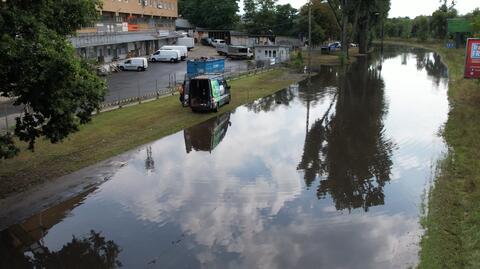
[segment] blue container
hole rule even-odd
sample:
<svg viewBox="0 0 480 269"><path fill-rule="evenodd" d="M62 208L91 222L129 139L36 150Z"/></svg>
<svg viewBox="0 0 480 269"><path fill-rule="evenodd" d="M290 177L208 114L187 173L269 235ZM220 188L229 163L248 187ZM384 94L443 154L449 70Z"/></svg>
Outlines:
<svg viewBox="0 0 480 269"><path fill-rule="evenodd" d="M187 76L191 78L199 75L206 74L215 74L224 73L225 69L225 60L223 59L209 59L205 60L189 60L187 63Z"/></svg>

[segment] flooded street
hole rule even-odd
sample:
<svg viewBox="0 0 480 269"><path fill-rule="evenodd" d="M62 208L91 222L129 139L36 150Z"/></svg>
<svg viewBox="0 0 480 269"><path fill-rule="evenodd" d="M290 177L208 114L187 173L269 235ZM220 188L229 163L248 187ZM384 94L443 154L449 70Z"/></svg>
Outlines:
<svg viewBox="0 0 480 269"><path fill-rule="evenodd" d="M196 126L154 142L128 154L128 161L102 184L95 188L2 231L0 235L0 268L27 268L32 266L105 268L119 266L126 268L408 268L417 263L418 245L422 232L419 222L422 200L432 180L432 170L446 148L438 134L448 115L447 72L438 55L419 49L387 47L383 56L374 53L369 60L361 59L349 68L322 67L316 77Z"/></svg>

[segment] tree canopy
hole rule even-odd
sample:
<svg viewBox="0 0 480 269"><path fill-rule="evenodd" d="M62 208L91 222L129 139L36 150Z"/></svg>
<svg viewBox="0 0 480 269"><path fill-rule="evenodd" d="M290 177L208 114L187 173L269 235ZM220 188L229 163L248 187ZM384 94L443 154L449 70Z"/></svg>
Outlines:
<svg viewBox="0 0 480 269"><path fill-rule="evenodd" d="M179 8L179 14L192 23L197 26L212 29L231 29L238 23L239 19L237 12L239 11L238 0L224 0L220 1L216 0L179 0L178 4Z"/></svg>
<svg viewBox="0 0 480 269"><path fill-rule="evenodd" d="M0 77L0 96L15 98L14 105L23 107L23 115L16 119L15 135L22 141L28 142L29 149L33 150L37 138L44 137L55 143L61 141L70 134L77 131L80 125L90 121L92 113L99 108L106 91L105 81L96 76L92 67L75 55L75 51L67 37L75 34L76 29L95 20L98 16L97 7L101 4L99 0L65 0L61 1L45 0L11 0L0 3ZM18 147L14 143L11 133L1 134L0 143L0 159L12 157L18 152Z"/></svg>

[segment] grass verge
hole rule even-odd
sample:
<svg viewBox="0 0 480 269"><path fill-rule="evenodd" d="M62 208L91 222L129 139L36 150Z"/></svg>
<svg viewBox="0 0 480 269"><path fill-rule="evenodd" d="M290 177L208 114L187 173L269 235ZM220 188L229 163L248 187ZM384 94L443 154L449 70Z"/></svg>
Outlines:
<svg viewBox="0 0 480 269"><path fill-rule="evenodd" d="M312 50L312 58L311 60L312 66L327 65L341 65L343 61L347 61L340 51L329 53L322 53L317 50ZM348 63L345 62L345 64L352 63L357 59L355 58L361 55L358 48L349 48L349 58ZM305 65L308 64L308 50L302 51L303 61Z"/></svg>
<svg viewBox="0 0 480 269"><path fill-rule="evenodd" d="M34 153L27 151L24 145L19 156L13 159L0 161L0 198L22 191L48 180L68 174L142 145L174 133L218 115L214 113L192 113L190 109L181 107L177 96L170 96L158 100L109 112L102 113L94 117L93 122L81 127L80 131L72 135L66 140L58 144L52 144L44 140L38 140ZM221 108L220 113L234 109L241 105L271 94L292 84L302 79L302 75L290 73L289 69L278 69L250 77L242 78L231 82L232 90L232 100L230 104Z"/></svg>
<svg viewBox="0 0 480 269"><path fill-rule="evenodd" d="M426 48L438 52L449 69L449 98L451 109L443 131L443 135L448 146L447 156L439 164L434 186L430 192L427 213L422 220L422 224L426 230L421 242L421 248L419 269L434 268L480 268L480 109L480 81L468 80L463 78L465 55L465 49L448 49L440 42L426 42L418 43L414 41L396 40L387 40L385 44L400 44Z"/></svg>

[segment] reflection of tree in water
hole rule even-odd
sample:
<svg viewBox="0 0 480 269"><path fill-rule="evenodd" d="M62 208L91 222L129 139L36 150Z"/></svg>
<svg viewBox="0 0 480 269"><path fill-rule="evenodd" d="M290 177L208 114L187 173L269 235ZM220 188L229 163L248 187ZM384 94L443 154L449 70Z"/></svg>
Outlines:
<svg viewBox="0 0 480 269"><path fill-rule="evenodd" d="M150 146L148 146L146 150L147 154L147 157L145 161L145 167L147 171L153 171L155 168L155 163L152 154L152 147Z"/></svg>
<svg viewBox="0 0 480 269"><path fill-rule="evenodd" d="M392 164L391 157L393 144L384 138L383 117L387 111L383 93L384 86L378 71L374 69L369 69L367 61L360 59L358 64L354 65L341 80L336 100L334 116L330 116L328 112L320 119L314 122L307 134L302 159L298 166L298 170L303 170L306 183L309 187L317 177L321 177L317 193L319 199L324 197L328 194L332 197L338 210L358 208L362 207L365 211L372 206L384 204L383 187L390 178L390 173Z"/></svg>
<svg viewBox="0 0 480 269"><path fill-rule="evenodd" d="M446 66L442 63L440 54L428 52L424 50L418 49L414 51L417 63L417 70L421 71L421 70L425 69L428 75L432 78L434 83L438 86L447 76L447 70Z"/></svg>
<svg viewBox="0 0 480 269"><path fill-rule="evenodd" d="M0 262L1 268L117 268L122 266L121 262L117 260L121 249L112 241L107 241L99 232L91 231L89 236L84 238L77 238L74 236L72 240L64 246L58 251L50 251L48 248L40 246L37 242L35 249L30 249L31 254L26 255L20 250L6 246L16 240L7 230L2 232L2 242L0 242Z"/></svg>
<svg viewBox="0 0 480 269"><path fill-rule="evenodd" d="M249 111L252 111L256 113L273 111L277 108L281 106L289 106L290 102L294 99L296 87L292 86L284 90L277 92L272 95L259 99L251 103L245 105Z"/></svg>

